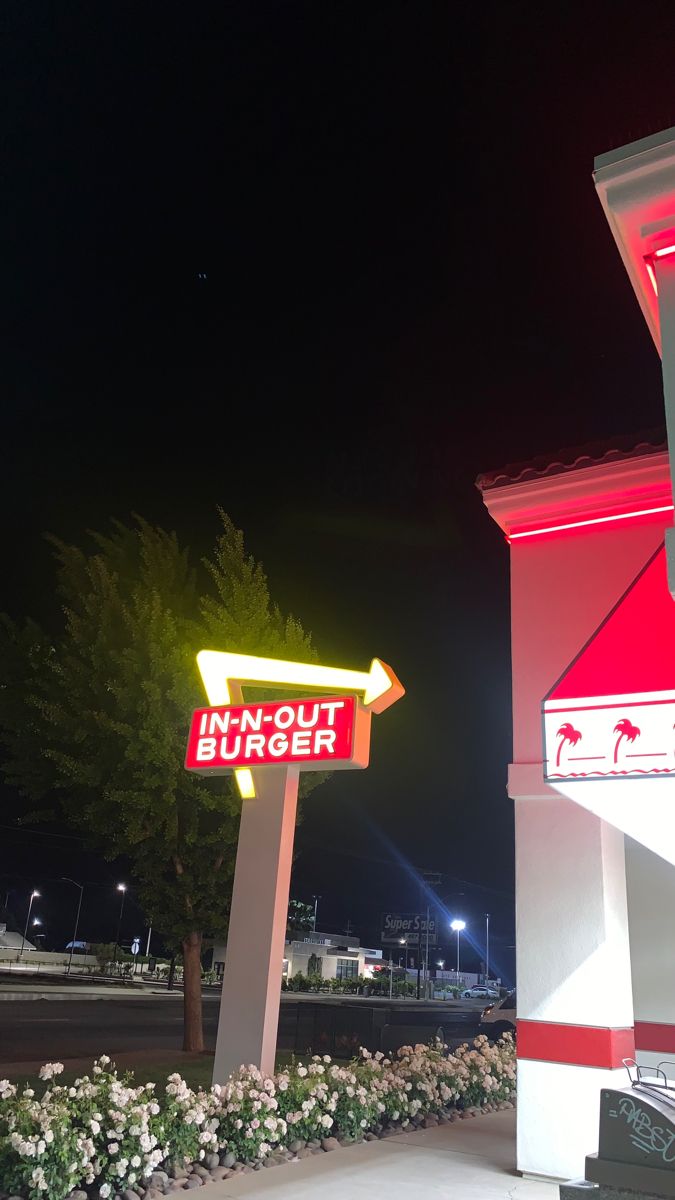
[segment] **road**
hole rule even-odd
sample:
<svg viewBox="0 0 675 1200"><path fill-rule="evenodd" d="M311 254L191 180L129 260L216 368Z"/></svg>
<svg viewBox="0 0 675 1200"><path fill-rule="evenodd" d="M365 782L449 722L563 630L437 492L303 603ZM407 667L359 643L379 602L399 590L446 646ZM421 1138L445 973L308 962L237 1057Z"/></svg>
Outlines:
<svg viewBox="0 0 675 1200"><path fill-rule="evenodd" d="M182 1043L182 995L171 997L140 997L76 999L7 1000L0 1003L0 1070L3 1062L23 1062L83 1057L139 1050L178 1050ZM447 1040L467 1039L475 1034L481 1006L453 1004L446 1006L404 1004L397 1007L391 1017L397 1025L410 1026L413 1040L422 1040L418 1032L423 1025L432 1034L442 1024ZM307 998L283 997L280 1030L294 1031L298 1023L296 1016L299 1009L303 1029L304 1014L329 1005L329 998L312 996ZM373 1010L363 1002L337 1006L330 1006L338 1010L340 1028L352 1027L365 1033L368 1026L366 1009ZM204 1001L204 1020L206 1049L214 1050L219 1006L219 996L205 996Z"/></svg>

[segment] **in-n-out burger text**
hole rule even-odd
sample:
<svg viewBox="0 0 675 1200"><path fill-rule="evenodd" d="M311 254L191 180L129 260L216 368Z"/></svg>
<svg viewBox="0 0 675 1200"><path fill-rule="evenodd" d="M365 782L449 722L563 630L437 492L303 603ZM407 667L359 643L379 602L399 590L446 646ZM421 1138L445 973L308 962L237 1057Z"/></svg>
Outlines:
<svg viewBox="0 0 675 1200"><path fill-rule="evenodd" d="M295 762L304 769L324 769L328 764L366 766L370 715L357 702L354 695L280 702L217 707L197 710L193 715L186 760L186 768L207 773L221 773L242 766L251 767ZM363 753L364 732L366 736L366 758L362 762Z"/></svg>

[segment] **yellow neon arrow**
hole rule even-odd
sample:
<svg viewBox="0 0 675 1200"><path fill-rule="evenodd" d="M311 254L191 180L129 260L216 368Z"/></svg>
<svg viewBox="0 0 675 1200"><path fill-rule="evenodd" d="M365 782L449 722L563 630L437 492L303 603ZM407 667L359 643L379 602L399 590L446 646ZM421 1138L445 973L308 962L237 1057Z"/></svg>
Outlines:
<svg viewBox="0 0 675 1200"><path fill-rule="evenodd" d="M241 701L241 684L257 683L275 687L308 688L329 692L338 691L362 692L364 705L379 714L403 696L405 690L390 667L377 658L372 659L369 672L364 672L304 663L298 663L233 653L202 650L197 654L197 661L209 703L215 706ZM242 798L251 798L256 796L252 775L249 769L239 769L235 774Z"/></svg>

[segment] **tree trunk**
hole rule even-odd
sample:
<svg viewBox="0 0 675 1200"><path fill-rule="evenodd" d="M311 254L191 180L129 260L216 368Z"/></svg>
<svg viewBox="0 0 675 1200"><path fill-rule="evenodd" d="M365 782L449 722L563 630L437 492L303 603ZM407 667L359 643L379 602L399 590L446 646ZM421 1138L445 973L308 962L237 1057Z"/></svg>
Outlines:
<svg viewBox="0 0 675 1200"><path fill-rule="evenodd" d="M204 1048L202 1012L201 959L202 932L193 932L182 941L183 953L184 1017L184 1050L202 1052Z"/></svg>

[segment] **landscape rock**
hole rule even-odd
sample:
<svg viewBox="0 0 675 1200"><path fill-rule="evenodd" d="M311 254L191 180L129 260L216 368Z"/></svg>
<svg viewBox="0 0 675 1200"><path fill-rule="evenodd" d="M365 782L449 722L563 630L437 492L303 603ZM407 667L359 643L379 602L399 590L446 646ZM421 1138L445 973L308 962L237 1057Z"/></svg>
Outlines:
<svg viewBox="0 0 675 1200"><path fill-rule="evenodd" d="M74 1189L69 1195L68 1200L89 1200L87 1192L81 1189Z"/></svg>
<svg viewBox="0 0 675 1200"><path fill-rule="evenodd" d="M299 1150L303 1149L305 1146L305 1141L301 1139L295 1139L289 1143L288 1147L289 1151L293 1154L297 1154Z"/></svg>
<svg viewBox="0 0 675 1200"><path fill-rule="evenodd" d="M192 1174L188 1177L183 1186L183 1190L191 1190L198 1187L202 1187L202 1182L201 1178L197 1175Z"/></svg>
<svg viewBox="0 0 675 1200"><path fill-rule="evenodd" d="M266 1168L272 1168L281 1165L281 1161L270 1155L266 1157L263 1161L263 1166Z"/></svg>
<svg viewBox="0 0 675 1200"><path fill-rule="evenodd" d="M321 1149L321 1142L316 1139L311 1139L306 1142L309 1149Z"/></svg>
<svg viewBox="0 0 675 1200"><path fill-rule="evenodd" d="M172 1163L169 1168L168 1174L173 1179L183 1179L187 1178L188 1172L184 1165L180 1163Z"/></svg>
<svg viewBox="0 0 675 1200"><path fill-rule="evenodd" d="M327 1152L335 1150L339 1148L339 1143L336 1137L328 1137L323 1139L322 1138L321 1146L323 1150Z"/></svg>
<svg viewBox="0 0 675 1200"><path fill-rule="evenodd" d="M376 1135L371 1132L367 1132L364 1136L364 1140L367 1142L372 1142L378 1140Z"/></svg>
<svg viewBox="0 0 675 1200"><path fill-rule="evenodd" d="M316 1152L308 1147L304 1147L297 1151L296 1156L299 1160L312 1156Z"/></svg>
<svg viewBox="0 0 675 1200"><path fill-rule="evenodd" d="M205 1167L210 1171L220 1166L220 1160L218 1154L214 1152L205 1154L204 1163Z"/></svg>
<svg viewBox="0 0 675 1200"><path fill-rule="evenodd" d="M225 1167L230 1169L234 1167L236 1162L236 1156L231 1150L225 1153L221 1153L220 1158L220 1164Z"/></svg>
<svg viewBox="0 0 675 1200"><path fill-rule="evenodd" d="M123 1191L122 1196L123 1200L137 1200L137 1194L132 1188L128 1188Z"/></svg>
<svg viewBox="0 0 675 1200"><path fill-rule="evenodd" d="M438 1124L438 1118L433 1114L428 1114L422 1123L422 1128L426 1129L435 1128Z"/></svg>

